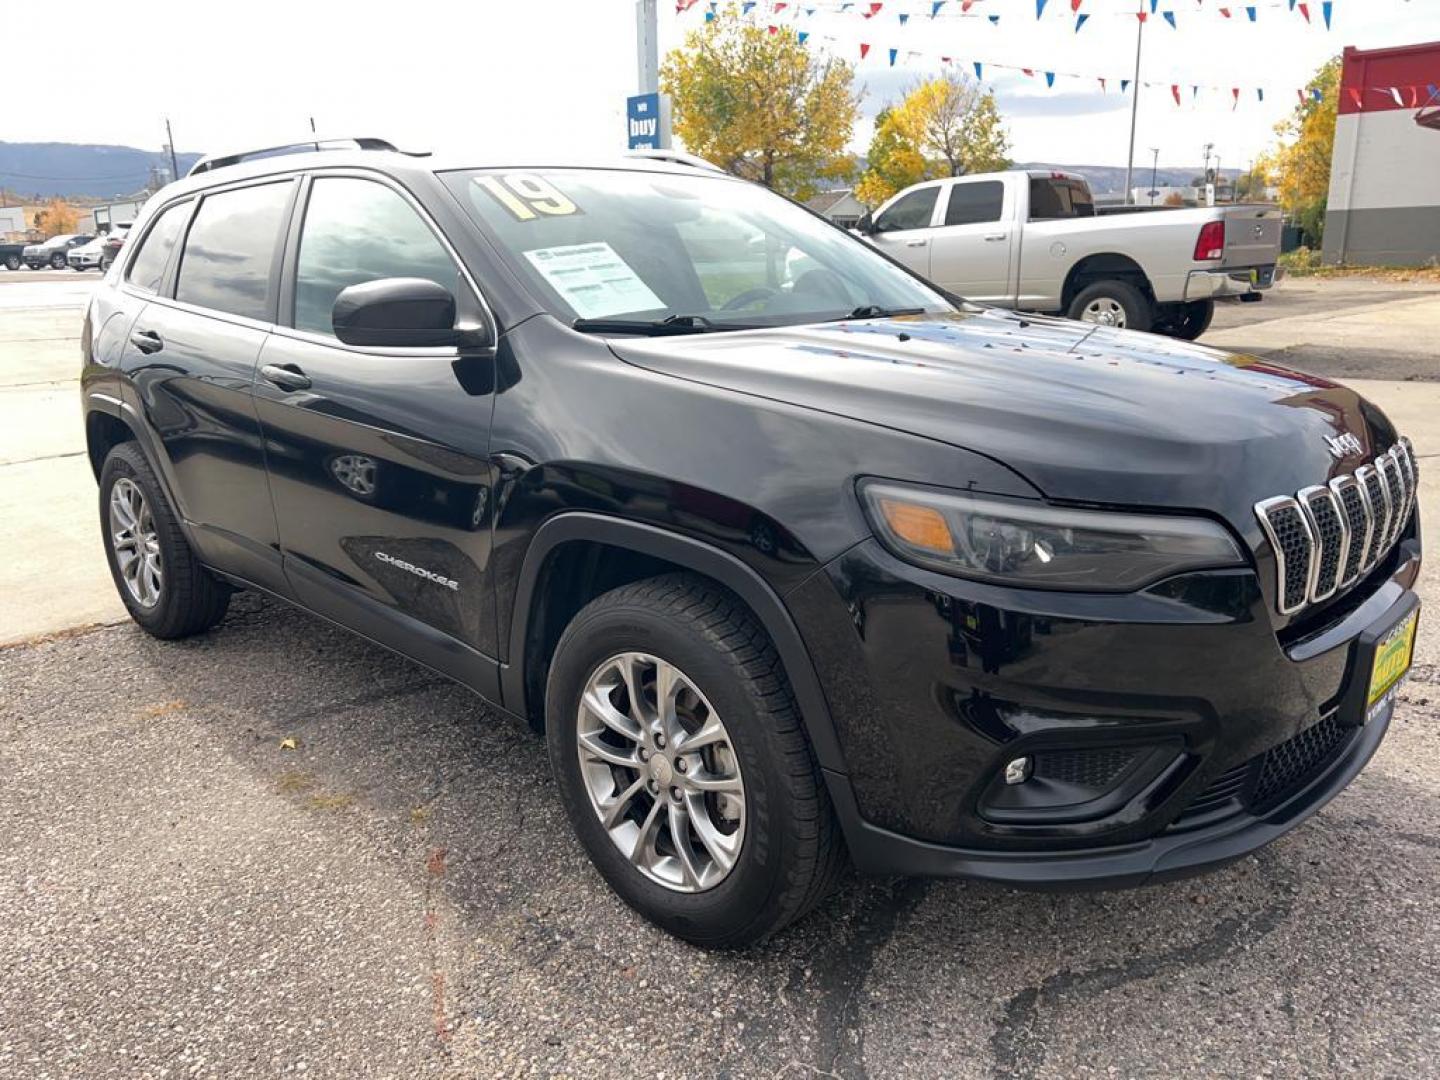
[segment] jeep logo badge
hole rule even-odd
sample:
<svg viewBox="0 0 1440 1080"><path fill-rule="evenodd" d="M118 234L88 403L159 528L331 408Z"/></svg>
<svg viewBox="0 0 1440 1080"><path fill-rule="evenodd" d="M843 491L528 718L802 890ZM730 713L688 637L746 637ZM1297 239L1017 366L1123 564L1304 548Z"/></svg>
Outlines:
<svg viewBox="0 0 1440 1080"><path fill-rule="evenodd" d="M1364 447L1358 437L1352 433L1347 432L1333 437L1325 437L1325 441L1332 456L1338 460L1350 455L1359 455L1364 453Z"/></svg>

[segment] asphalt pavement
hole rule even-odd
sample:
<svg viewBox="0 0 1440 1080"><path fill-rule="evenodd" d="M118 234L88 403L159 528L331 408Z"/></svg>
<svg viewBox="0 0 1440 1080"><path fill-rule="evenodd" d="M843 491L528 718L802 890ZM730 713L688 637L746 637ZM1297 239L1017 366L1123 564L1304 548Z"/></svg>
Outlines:
<svg viewBox="0 0 1440 1080"><path fill-rule="evenodd" d="M126 624L53 632L73 593L96 590L92 479L16 471L70 461L59 436L40 461L17 462L2 433L41 404L20 394L33 381L73 396L74 295L47 310L41 281L9 283L0 271L0 505L23 504L40 481L74 514L49 542L74 542L59 584L0 615L42 630L0 648L0 1077L543 1076L752 1077L1435 1076L1440 1055L1440 667L1422 621L1422 650L1388 738L1367 771L1321 814L1261 853L1204 878L1123 893L1025 894L978 883L850 878L818 912L763 947L737 954L708 954L663 935L619 904L588 864L554 796L542 741L433 674L285 606L242 595L218 629L183 643L158 643ZM1382 346L1407 358L1372 385L1427 456L1440 455L1433 345L1440 327L1440 297L1383 299L1324 287L1289 314L1277 302L1265 323L1216 327L1211 336L1248 334L1259 348L1311 348L1317 368L1326 364L1324 319L1401 327ZM13 554L28 542L0 516L0 543ZM1431 517L1440 476L1430 468L1421 502ZM12 558L0 581L6 596L25 571ZM58 406L42 431L79 419ZM1410 338L1411 306L1429 330ZM1427 571L1426 604L1440 599Z"/></svg>

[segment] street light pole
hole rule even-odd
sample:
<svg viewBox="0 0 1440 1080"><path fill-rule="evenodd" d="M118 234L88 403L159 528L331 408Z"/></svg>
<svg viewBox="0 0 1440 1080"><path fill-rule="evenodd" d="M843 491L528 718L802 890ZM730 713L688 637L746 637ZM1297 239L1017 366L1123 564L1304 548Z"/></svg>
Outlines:
<svg viewBox="0 0 1440 1080"><path fill-rule="evenodd" d="M1157 191L1158 156L1159 148L1152 147L1152 178L1149 197L1150 205L1154 206L1154 201Z"/></svg>
<svg viewBox="0 0 1440 1080"><path fill-rule="evenodd" d="M172 168L172 172L171 177L172 181L179 179L178 172L178 163L170 121L167 116L165 123L167 134L167 140Z"/></svg>
<svg viewBox="0 0 1440 1080"><path fill-rule="evenodd" d="M1144 17L1144 0L1139 0L1139 7L1137 11L1137 32L1136 55L1134 78L1132 82L1132 108L1125 188L1125 200L1127 205L1133 203L1133 194L1132 183L1136 128L1138 116L1138 100L1141 87L1140 73L1143 36L1146 21Z"/></svg>

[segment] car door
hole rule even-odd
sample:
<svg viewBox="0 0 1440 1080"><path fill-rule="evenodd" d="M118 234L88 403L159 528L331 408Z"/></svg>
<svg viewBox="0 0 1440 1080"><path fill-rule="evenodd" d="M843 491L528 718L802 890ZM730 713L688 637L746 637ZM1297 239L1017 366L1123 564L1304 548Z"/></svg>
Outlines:
<svg viewBox="0 0 1440 1080"><path fill-rule="evenodd" d="M949 184L940 225L932 231L930 279L943 288L979 303L1008 306L1014 302L1010 281L1016 230L1012 226L1013 208L1006 205L1007 187L1002 180L957 180Z"/></svg>
<svg viewBox="0 0 1440 1080"><path fill-rule="evenodd" d="M883 207L873 220L872 231L869 239L874 246L920 275L929 278L931 270L930 242L941 188L938 184L929 184L908 190Z"/></svg>
<svg viewBox="0 0 1440 1080"><path fill-rule="evenodd" d="M123 364L155 460L205 562L274 591L285 592L260 430L251 391L259 353L276 315L278 260L297 184L294 177L208 191L195 200L161 210L126 274L123 290L146 302L130 329ZM167 266L156 266L160 245L173 235L181 238Z"/></svg>
<svg viewBox="0 0 1440 1080"><path fill-rule="evenodd" d="M345 287L384 278L429 278L455 293L462 309L482 303L443 235L408 192L376 175L319 172L309 180L287 253L285 324L264 343L256 391L285 566L296 596L309 607L493 695L499 679L495 667L495 615L489 569L493 470L488 457L494 356L465 356L452 347L393 349L345 346L334 336L331 315L336 298Z"/></svg>

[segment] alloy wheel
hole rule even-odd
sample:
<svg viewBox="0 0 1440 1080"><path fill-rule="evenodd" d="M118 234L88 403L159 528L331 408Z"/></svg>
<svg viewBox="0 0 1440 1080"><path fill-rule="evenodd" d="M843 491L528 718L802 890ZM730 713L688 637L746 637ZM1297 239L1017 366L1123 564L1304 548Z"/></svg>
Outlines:
<svg viewBox="0 0 1440 1080"><path fill-rule="evenodd" d="M1127 322L1125 310L1119 302L1109 297L1097 297L1086 306L1081 315L1081 321L1120 328L1126 328Z"/></svg>
<svg viewBox="0 0 1440 1080"><path fill-rule="evenodd" d="M158 536L148 502L138 485L127 477L120 477L112 487L109 508L111 542L120 574L132 598L143 608L152 608L159 602L163 586L163 575Z"/></svg>
<svg viewBox="0 0 1440 1080"><path fill-rule="evenodd" d="M673 891L692 893L711 889L725 879L736 864L745 835L746 797L738 760L722 719L691 680L673 664L650 654L627 652L600 663L587 680L577 714L577 747L581 776L594 811L617 848L647 878Z"/></svg>

